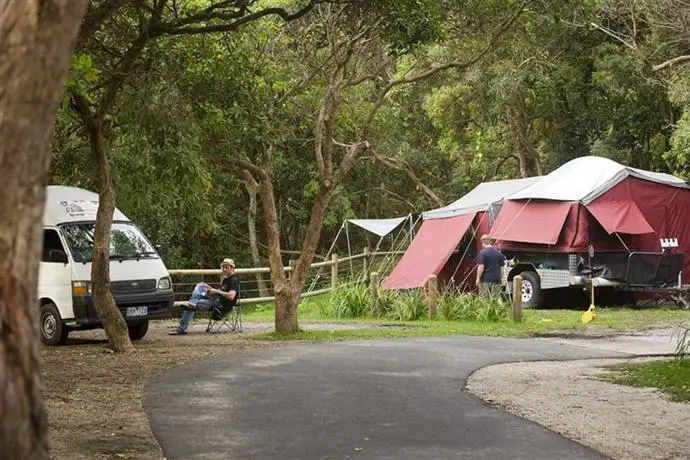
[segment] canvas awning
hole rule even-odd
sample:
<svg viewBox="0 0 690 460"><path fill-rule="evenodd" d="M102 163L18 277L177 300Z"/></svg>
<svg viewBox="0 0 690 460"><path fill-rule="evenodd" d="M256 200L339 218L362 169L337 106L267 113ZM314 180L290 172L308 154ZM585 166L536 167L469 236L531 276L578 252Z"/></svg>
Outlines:
<svg viewBox="0 0 690 460"><path fill-rule="evenodd" d="M568 202L540 201L518 201L506 200L489 235L498 240L528 243L554 245L558 240L572 203Z"/></svg>
<svg viewBox="0 0 690 460"><path fill-rule="evenodd" d="M443 207L424 212L422 215L424 220L430 219L445 218L480 211L487 211L492 204L502 202L503 199L539 181L543 177L539 176L518 179L504 180L481 183L468 193L459 199L448 205Z"/></svg>
<svg viewBox="0 0 690 460"><path fill-rule="evenodd" d="M388 235L404 221L408 218L406 217L399 217L401 218L378 219L350 219L346 221L349 222L381 237Z"/></svg>
<svg viewBox="0 0 690 460"><path fill-rule="evenodd" d="M644 234L655 233L653 229L635 203L631 201L610 201L598 200L586 205L587 209L609 234L620 233L635 235L636 234Z"/></svg>
<svg viewBox="0 0 690 460"><path fill-rule="evenodd" d="M392 272L385 281L383 286L388 289L409 289L424 286L429 276L440 272L472 223L476 213L472 213L444 219L425 220L416 235L408 249Z"/></svg>

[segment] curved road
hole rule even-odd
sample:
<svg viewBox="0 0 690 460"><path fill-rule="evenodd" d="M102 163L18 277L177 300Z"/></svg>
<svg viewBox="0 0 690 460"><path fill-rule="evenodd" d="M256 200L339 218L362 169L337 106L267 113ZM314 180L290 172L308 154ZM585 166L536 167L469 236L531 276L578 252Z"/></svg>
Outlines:
<svg viewBox="0 0 690 460"><path fill-rule="evenodd" d="M477 337L458 337L327 343L290 346L278 349L261 349L179 367L158 376L146 388L145 407L154 433L168 459L278 459L283 460L350 459L404 460L441 459L599 459L603 456L538 425L489 406L463 390L466 378L476 369L492 364L513 361L621 357L628 355L532 340Z"/></svg>

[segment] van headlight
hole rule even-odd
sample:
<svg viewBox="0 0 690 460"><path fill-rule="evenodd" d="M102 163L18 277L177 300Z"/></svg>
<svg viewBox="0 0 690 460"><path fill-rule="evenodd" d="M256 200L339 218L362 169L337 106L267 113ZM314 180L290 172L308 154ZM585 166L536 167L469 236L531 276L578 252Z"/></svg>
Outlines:
<svg viewBox="0 0 690 460"><path fill-rule="evenodd" d="M171 281L169 277L165 277L158 280L158 289L161 290L170 290L171 288Z"/></svg>
<svg viewBox="0 0 690 460"><path fill-rule="evenodd" d="M87 281L72 281L72 295L74 296L81 297L88 296L92 294L92 287L91 282Z"/></svg>

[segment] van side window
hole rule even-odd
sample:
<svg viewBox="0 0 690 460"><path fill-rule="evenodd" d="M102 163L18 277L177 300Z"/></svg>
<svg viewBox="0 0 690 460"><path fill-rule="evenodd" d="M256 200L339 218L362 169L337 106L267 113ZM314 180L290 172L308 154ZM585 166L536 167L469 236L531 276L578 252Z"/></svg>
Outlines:
<svg viewBox="0 0 690 460"><path fill-rule="evenodd" d="M64 248L58 234L55 230L48 229L44 231L43 239L43 243L42 262L50 262L49 253L50 255L50 250L59 250L64 252Z"/></svg>

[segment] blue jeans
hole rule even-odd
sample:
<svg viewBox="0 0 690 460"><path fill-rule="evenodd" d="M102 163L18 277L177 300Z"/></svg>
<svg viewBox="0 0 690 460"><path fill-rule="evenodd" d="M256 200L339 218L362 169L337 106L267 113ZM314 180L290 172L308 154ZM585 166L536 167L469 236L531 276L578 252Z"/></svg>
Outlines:
<svg viewBox="0 0 690 460"><path fill-rule="evenodd" d="M184 309L182 312L182 314L178 328L177 327L178 332L186 332L189 328L195 314L196 310ZM199 300L197 304L197 310L208 311L220 302L218 298L210 298L206 297Z"/></svg>

